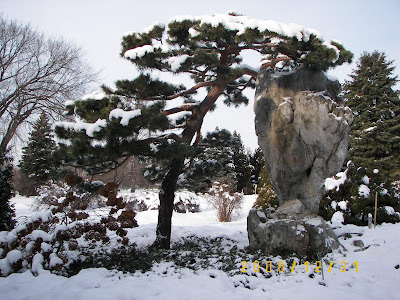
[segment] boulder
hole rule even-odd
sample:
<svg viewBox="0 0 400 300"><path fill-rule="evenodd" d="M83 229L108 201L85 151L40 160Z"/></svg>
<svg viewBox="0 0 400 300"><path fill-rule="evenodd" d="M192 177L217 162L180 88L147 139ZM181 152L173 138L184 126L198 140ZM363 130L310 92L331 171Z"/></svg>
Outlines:
<svg viewBox="0 0 400 300"><path fill-rule="evenodd" d="M301 68L291 72L273 73L267 70L260 72L257 79L256 99L254 107L255 113L255 126L259 144L264 154L266 167L279 201L280 206L291 199L298 199L308 211L314 214L318 213L319 204L325 192L324 180L339 172L344 162L347 152L349 127L352 122L352 112L343 103L338 94L340 90L340 82L331 80L322 72L311 71Z"/></svg>
<svg viewBox="0 0 400 300"><path fill-rule="evenodd" d="M325 254L336 249L344 249L330 226L320 216L313 214L298 200L292 200L287 202L272 213L266 213L261 209L254 209L250 210L247 220L247 227L250 250L260 250L266 255L276 255L287 256L293 254L304 257L307 256L314 256L318 253Z"/></svg>

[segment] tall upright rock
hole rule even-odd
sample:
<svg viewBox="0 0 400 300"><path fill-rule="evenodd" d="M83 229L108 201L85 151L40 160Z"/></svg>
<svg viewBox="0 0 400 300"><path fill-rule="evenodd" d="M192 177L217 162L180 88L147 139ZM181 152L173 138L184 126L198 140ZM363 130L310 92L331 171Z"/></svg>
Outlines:
<svg viewBox="0 0 400 300"><path fill-rule="evenodd" d="M314 256L319 253L327 253L335 249L344 249L329 224L317 215L321 199L325 192L325 180L338 172L343 165L347 152L349 127L352 122L352 112L346 108L338 95L340 88L339 82L330 80L324 73L301 68L291 72L279 73L272 73L266 70L258 74L255 107L255 122L259 145L264 153L266 167L269 174L280 205L276 211L270 208L265 211L252 209L248 214L247 225L250 249L258 249L267 255L289 255L294 253L300 256Z"/></svg>
<svg viewBox="0 0 400 300"><path fill-rule="evenodd" d="M271 178L274 189L281 205L290 200L298 199L312 213L317 214L321 199L325 192L324 180L334 175L342 168L347 152L349 127L352 122L352 113L348 108L344 107L343 102L338 95L340 88L339 81L331 80L322 72L311 71L303 68L290 72L272 73L267 70L260 72L258 77L254 108L256 116L255 121L256 131L259 145L264 153L267 170Z"/></svg>

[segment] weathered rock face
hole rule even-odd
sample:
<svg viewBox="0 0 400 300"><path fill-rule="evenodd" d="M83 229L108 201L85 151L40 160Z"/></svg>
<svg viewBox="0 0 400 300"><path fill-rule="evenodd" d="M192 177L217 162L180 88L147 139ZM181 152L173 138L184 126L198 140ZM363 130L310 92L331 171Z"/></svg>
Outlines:
<svg viewBox="0 0 400 300"><path fill-rule="evenodd" d="M335 234L329 225L320 216L310 213L299 200L291 200L282 205L275 211L267 210L267 211L252 209L249 213L247 220L247 226L249 242L249 246L251 250L259 249L266 255L277 255L286 256L294 253L300 256L312 256L318 253L325 254L335 249L345 249L339 242Z"/></svg>
<svg viewBox="0 0 400 300"><path fill-rule="evenodd" d="M255 106L255 123L258 142L264 154L267 169L281 205L290 200L299 199L311 213L317 213L321 199L325 192L324 182L326 178L333 176L342 168L347 152L349 126L352 122L352 114L350 110L344 107L338 95L340 88L339 82L329 80L323 72L314 72L299 68L297 71L278 74L273 74L267 71L262 72L258 75Z"/></svg>

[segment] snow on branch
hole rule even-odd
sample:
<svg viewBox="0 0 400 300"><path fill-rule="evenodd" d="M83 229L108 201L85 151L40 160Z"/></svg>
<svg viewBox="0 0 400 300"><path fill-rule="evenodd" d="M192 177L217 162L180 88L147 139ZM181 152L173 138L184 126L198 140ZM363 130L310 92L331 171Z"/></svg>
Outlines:
<svg viewBox="0 0 400 300"><path fill-rule="evenodd" d="M146 45L139 47L134 48L129 50L124 53L124 58L134 59L143 57L146 54L155 52L155 50L160 50L165 53L168 53L171 49L169 46L160 44L155 44L157 45Z"/></svg>
<svg viewBox="0 0 400 300"><path fill-rule="evenodd" d="M109 113L109 118L110 120L114 118L121 118L120 124L124 126L126 126L128 125L130 120L136 117L141 115L141 110L139 109L128 111L124 111L123 109L117 108L116 108Z"/></svg>
<svg viewBox="0 0 400 300"><path fill-rule="evenodd" d="M93 137L95 132L99 132L102 128L106 127L106 123L107 123L105 119L99 119L94 123L87 123L82 121L78 119L76 122L56 122L55 125L56 127L60 127L71 130L78 131L84 130L85 131L87 136L92 137Z"/></svg>
<svg viewBox="0 0 400 300"><path fill-rule="evenodd" d="M247 29L257 29L262 32L276 33L276 34L288 37L295 37L299 40L307 42L310 38L312 34L323 41L322 35L314 29L304 27L293 23L287 24L271 20L259 20L250 18L246 16L227 14L215 14L213 15L193 17L195 16L177 16L170 19L169 23L176 22L181 22L184 20L190 20L195 22L199 22L200 26L205 24L210 25L213 27L217 27L221 25L228 30L237 31L237 35L244 35ZM193 28L195 31L190 32L195 35L199 32Z"/></svg>

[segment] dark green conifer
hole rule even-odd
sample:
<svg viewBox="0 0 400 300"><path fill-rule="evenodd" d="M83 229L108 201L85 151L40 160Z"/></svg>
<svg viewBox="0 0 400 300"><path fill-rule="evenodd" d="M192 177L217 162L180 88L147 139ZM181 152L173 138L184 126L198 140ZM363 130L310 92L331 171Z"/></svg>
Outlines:
<svg viewBox="0 0 400 300"><path fill-rule="evenodd" d="M377 168L391 178L398 180L400 175L400 100L398 92L394 90L398 77L393 75L394 70L393 61L387 60L385 53L375 51L371 53L366 52L362 54L352 75L350 81L346 82L344 88L347 105L352 109L354 116L354 121L351 128L350 139L350 146L348 158L357 166L362 167L367 167L373 169Z"/></svg>
<svg viewBox="0 0 400 300"><path fill-rule="evenodd" d="M8 155L8 151L1 150L0 153L0 231L8 231L13 229L15 223L13 219L15 215L14 209L9 200L14 196L12 181L13 171L12 161L12 157Z"/></svg>
<svg viewBox="0 0 400 300"><path fill-rule="evenodd" d="M47 116L43 113L40 117L34 124L29 139L28 145L23 148L23 153L21 161L19 165L22 175L22 179L26 182L21 187L20 193L30 196L35 194L35 188L39 186L55 176L56 168L53 157L53 152L55 149L55 144L53 137L52 129L49 123Z"/></svg>

